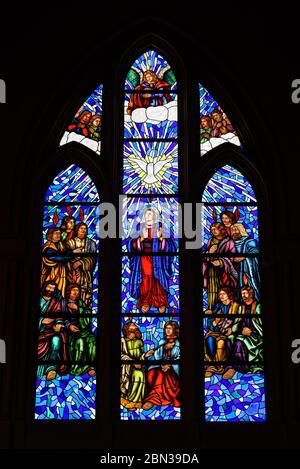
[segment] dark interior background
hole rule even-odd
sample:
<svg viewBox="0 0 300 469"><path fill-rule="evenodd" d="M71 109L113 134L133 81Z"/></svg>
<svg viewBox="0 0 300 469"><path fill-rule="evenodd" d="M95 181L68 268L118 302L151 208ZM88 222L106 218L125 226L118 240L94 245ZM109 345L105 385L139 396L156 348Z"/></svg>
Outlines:
<svg viewBox="0 0 300 469"><path fill-rule="evenodd" d="M121 10L117 7L104 11L102 2L68 7L6 10L1 16L0 47L0 76L7 84L7 103L0 105L1 204L0 337L7 343L7 363L0 366L0 448L179 448L299 447L300 417L300 366L291 362L291 342L300 336L299 291L299 177L298 173L300 105L291 102L292 80L300 78L296 12L287 3L284 12L279 6L264 12L256 5L215 4L175 5L163 8L156 4L142 11L138 4ZM204 424L201 415L200 367L198 358L199 340L190 318L185 320L186 336L182 339L186 365L183 380L186 407L183 422L149 422L145 424L117 422L118 352L118 294L119 290L117 242L104 241L104 261L108 267L102 285L107 293L101 313L102 325L98 353L99 376L98 417L96 422L33 422L33 407L38 293L41 194L51 179L68 161L75 160L89 170L107 200L114 200L119 192L119 168L122 116L120 112L122 75L142 45L161 45L161 49L178 67L178 77L184 85L183 95L189 110L181 110L185 119L182 153L189 166L184 173L182 196L191 202L197 199L197 180L199 180L199 198L208 170L222 160L238 161L239 153L229 150L212 155L211 161L201 162L197 156L198 120L198 102L193 103L198 79L204 83L222 106L242 135L245 157L240 160L260 197L265 338L266 384L268 417L266 424ZM64 128L86 97L100 82L104 82L107 94L104 110L103 153L99 161L91 152L73 147L57 150L59 140ZM193 254L187 254L183 269L190 275L183 285L184 316L197 319L197 292L188 295L188 281L196 281L197 259Z"/></svg>

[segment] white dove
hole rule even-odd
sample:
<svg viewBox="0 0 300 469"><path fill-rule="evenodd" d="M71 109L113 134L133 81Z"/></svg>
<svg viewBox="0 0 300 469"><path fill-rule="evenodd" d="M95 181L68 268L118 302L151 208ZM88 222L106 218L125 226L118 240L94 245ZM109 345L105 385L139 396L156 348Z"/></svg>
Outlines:
<svg viewBox="0 0 300 469"><path fill-rule="evenodd" d="M163 177L166 171L171 165L173 158L172 156L162 155L155 157L151 157L148 155L144 156L146 158L138 157L132 154L128 156L128 161L133 169L136 171L143 185L148 189L152 188L159 189L161 180Z"/></svg>

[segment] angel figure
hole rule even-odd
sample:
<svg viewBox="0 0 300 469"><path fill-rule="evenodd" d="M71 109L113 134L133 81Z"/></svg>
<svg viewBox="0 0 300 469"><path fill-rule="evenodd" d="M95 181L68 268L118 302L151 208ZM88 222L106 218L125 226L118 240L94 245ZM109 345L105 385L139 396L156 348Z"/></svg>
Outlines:
<svg viewBox="0 0 300 469"><path fill-rule="evenodd" d="M132 168L138 175L140 179L142 184L147 190L154 189L159 189L161 185L161 180L163 179L168 168L170 168L173 160L173 157L170 155L162 155L154 156L146 155L145 158L138 156L132 155L128 155L128 161Z"/></svg>
<svg viewBox="0 0 300 469"><path fill-rule="evenodd" d="M176 79L169 66L160 71L158 75L153 71L147 70L143 73L138 69L134 67L131 68L130 73L131 82L135 85L134 91L145 91L145 93L132 93L130 99L127 110L127 114L131 115L134 110L138 108L147 108L151 106L161 106L171 101L170 90L171 92L171 85L175 83ZM152 93L153 90L157 90L162 93Z"/></svg>

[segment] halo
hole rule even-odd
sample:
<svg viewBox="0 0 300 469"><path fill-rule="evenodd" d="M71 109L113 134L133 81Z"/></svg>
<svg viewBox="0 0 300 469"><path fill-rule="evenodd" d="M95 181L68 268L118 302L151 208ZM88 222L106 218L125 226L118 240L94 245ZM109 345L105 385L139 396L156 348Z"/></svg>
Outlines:
<svg viewBox="0 0 300 469"><path fill-rule="evenodd" d="M160 221L161 217L161 215L158 209L153 204L149 203L150 204L147 204L143 211L143 215L141 221L141 223L145 223L145 213L150 209L153 213L154 211L155 217L155 221L153 222L157 223Z"/></svg>

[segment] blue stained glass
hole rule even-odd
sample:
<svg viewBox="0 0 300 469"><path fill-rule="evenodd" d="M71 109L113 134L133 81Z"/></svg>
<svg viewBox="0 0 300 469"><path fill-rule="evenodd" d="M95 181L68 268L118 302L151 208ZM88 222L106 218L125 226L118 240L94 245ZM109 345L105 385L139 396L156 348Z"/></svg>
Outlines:
<svg viewBox="0 0 300 469"><path fill-rule="evenodd" d="M82 144L99 154L101 151L101 138L102 116L102 103L103 85L99 85L82 105L75 115L72 121L68 126L60 142L60 146L74 141Z"/></svg>
<svg viewBox="0 0 300 469"><path fill-rule="evenodd" d="M157 220L155 221L156 231L158 228L158 223L161 228L161 234L167 241L168 244L167 251L178 251L178 240L179 228L178 224L179 214L178 198L169 198L157 197L151 198L151 202L148 198L136 198L124 197L123 202L123 207L122 222L123 226L122 241L123 251L131 251L130 246L132 243L132 239L136 239L140 236L143 236L143 229L146 225L146 221L145 217L147 212L150 208L154 211L157 216ZM161 243L159 243L156 252L161 248ZM153 243L152 248L152 252L155 252L155 248ZM154 236L158 235L157 231Z"/></svg>
<svg viewBox="0 0 300 469"><path fill-rule="evenodd" d="M144 351L146 352L151 349L158 347L159 343L164 337L164 327L167 322L171 320L176 321L179 325L179 318L171 316L165 317L130 317L126 316L121 318L121 331L127 322L131 321L139 327L139 330L142 336L142 340L144 345Z"/></svg>
<svg viewBox="0 0 300 469"><path fill-rule="evenodd" d="M92 318L91 323L91 328L94 335L97 336L98 334L98 322L97 318Z"/></svg>
<svg viewBox="0 0 300 469"><path fill-rule="evenodd" d="M158 139L177 138L178 121L177 100L177 95L171 93L169 102L165 102L161 105L155 104L151 104L147 107L141 107L142 103L129 114L128 106L131 95L125 95L124 112L124 138L141 138L150 139L148 138ZM157 98L161 97L164 95L158 95Z"/></svg>
<svg viewBox="0 0 300 469"><path fill-rule="evenodd" d="M99 247L99 241L97 237L97 229L99 197L95 186L90 177L78 166L72 164L57 175L50 186L45 196L43 230L43 249L41 275L41 287L38 359L35 418L42 420L54 419L73 420L77 419L88 420L95 418L95 399L96 381L93 363L95 356L97 325L97 319L86 314L98 314L98 260L95 255ZM79 352L77 339L82 340L83 348ZM75 360L85 362L87 364L74 363ZM68 366L63 361L74 361ZM76 326L79 330L73 330L72 326ZM60 366L52 365L56 361ZM79 311L81 317L76 317ZM94 104L90 99L89 104Z"/></svg>
<svg viewBox="0 0 300 469"><path fill-rule="evenodd" d="M95 268L93 272L92 285L92 300L91 304L92 308L92 312L93 314L97 314L98 312L98 261L96 261L95 266Z"/></svg>
<svg viewBox="0 0 300 469"><path fill-rule="evenodd" d="M178 192L178 146L176 142L124 142L124 149L123 192L128 194L132 193L136 193L170 194Z"/></svg>
<svg viewBox="0 0 300 469"><path fill-rule="evenodd" d="M232 378L227 380L222 378L222 375L216 374L205 379L205 420L208 422L262 422L266 420L264 378L264 374L242 374L237 371Z"/></svg>
<svg viewBox="0 0 300 469"><path fill-rule="evenodd" d="M231 212L235 215L235 219L239 227L243 226L245 230L244 235L246 231L249 238L254 239L257 249L259 246L259 240L258 223L257 206L232 206L226 205L226 207L222 206L202 206L202 239L203 249L205 249L209 240L211 237L210 228L211 224L217 222L221 222L220 214L225 211ZM227 229L230 230L230 227Z"/></svg>
<svg viewBox="0 0 300 469"><path fill-rule="evenodd" d="M208 295L207 290L203 289L203 311L206 311L208 308Z"/></svg>
<svg viewBox="0 0 300 469"><path fill-rule="evenodd" d="M240 141L233 126L224 112L219 105L205 88L199 83L200 107L200 144L201 156L202 156L213 148L227 142L240 146Z"/></svg>
<svg viewBox="0 0 300 469"><path fill-rule="evenodd" d="M76 203L89 202L93 202L98 203L100 200L96 187L90 177L80 168L74 164L60 172L54 179L46 193L45 202L72 202Z"/></svg>
<svg viewBox="0 0 300 469"><path fill-rule="evenodd" d="M178 322L179 304L179 274L178 257L173 255L178 249L179 213L177 198L156 197L160 194L176 194L178 190L178 147L175 141L159 142L158 139L177 140L177 94L172 92L177 86L176 79L168 64L160 55L153 51L149 51L138 57L127 74L125 85L126 90L132 90L131 94L125 94L124 113L124 138L131 141L124 141L123 172L123 194L152 194L147 197L124 197L122 211L122 250L135 254L122 259L122 313L121 328L130 321L138 325L145 352L156 349L157 355L165 349L157 347L165 335L164 327L167 321L174 319ZM139 364L132 364L130 372L127 365L121 366L121 395L120 416L121 420L180 420L180 414L180 403L178 399L179 385L172 384L174 396L167 398L156 382L156 374L168 387L169 371L158 365L160 370L149 369ZM123 357L130 353L126 349L135 345L121 339ZM147 312L164 314L164 317L147 317ZM153 142L136 142L136 138L157 140ZM134 353L142 354L141 341ZM174 366L173 373L179 373L179 369ZM145 364L151 359L150 354L145 359ZM156 252L167 255L151 255Z"/></svg>
<svg viewBox="0 0 300 469"><path fill-rule="evenodd" d="M176 79L168 63L161 55L156 52L152 50L148 50L136 59L126 77L125 85L125 89L134 89L143 82L143 73L150 70L150 71L154 72L158 79L168 83L171 89L177 89L177 84Z"/></svg>
<svg viewBox="0 0 300 469"><path fill-rule="evenodd" d="M99 215L97 210L97 206L71 205L63 206L45 205L44 208L43 241L43 245L47 242L46 235L47 229L55 227L60 228L64 233L64 217L74 217L74 228L81 222L86 223L88 228L87 237L94 240L97 247L97 252L99 249L99 240L97 234L97 226ZM67 237L65 241L67 245Z"/></svg>
<svg viewBox="0 0 300 469"><path fill-rule="evenodd" d="M37 379L36 386L35 419L44 420L58 419L65 420L88 420L95 419L96 404L95 400L96 392L96 377L91 377L87 374L80 376L75 376L67 375L59 377L51 381L44 379Z"/></svg>
<svg viewBox="0 0 300 469"><path fill-rule="evenodd" d="M202 202L222 203L227 202L256 202L255 194L249 182L238 170L231 166L227 165L217 171L209 181L203 193Z"/></svg>
<svg viewBox="0 0 300 469"><path fill-rule="evenodd" d="M127 139L133 138L148 139L163 138L176 139L178 135L178 128L177 121L170 121L158 122L150 121L142 123L133 123L130 118L125 122L124 133L124 138Z"/></svg>
<svg viewBox="0 0 300 469"><path fill-rule="evenodd" d="M201 116L203 115L207 115L211 114L212 111L219 108L218 104L213 98L207 90L199 83L200 103L200 112Z"/></svg>
<svg viewBox="0 0 300 469"><path fill-rule="evenodd" d="M137 314L141 313L137 305L138 299L131 296L130 290L130 283L134 281L134 273L131 273L130 264L130 259L126 256L124 256L122 262L122 313L126 315ZM177 256L171 257L172 269L172 274L169 278L168 287L168 298L169 306L166 311L167 315L173 314L177 316L179 312L179 265ZM149 313L153 313L158 312L157 307L153 307L149 309Z"/></svg>
<svg viewBox="0 0 300 469"><path fill-rule="evenodd" d="M180 407L166 406L155 406L148 410L141 409L129 410L122 406L121 405L120 412L120 416L121 420L158 420L158 421L162 420L166 421L167 420L181 420L181 411Z"/></svg>

